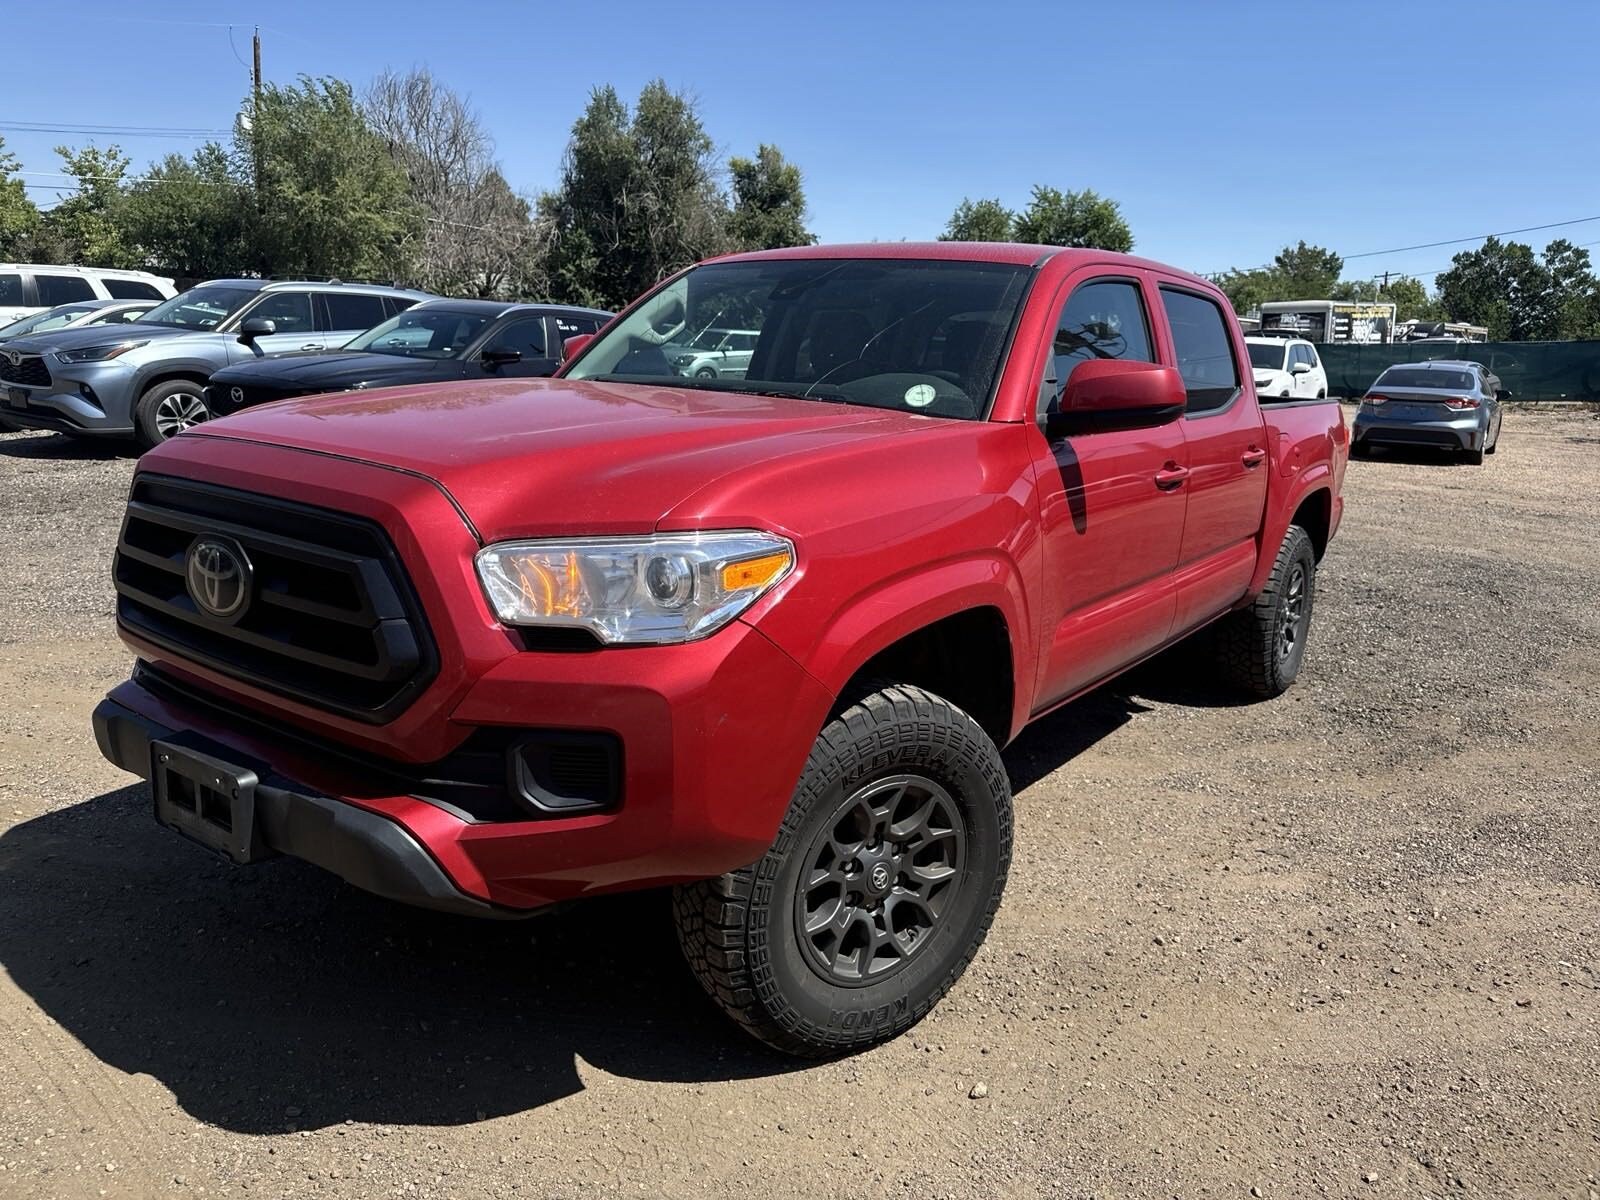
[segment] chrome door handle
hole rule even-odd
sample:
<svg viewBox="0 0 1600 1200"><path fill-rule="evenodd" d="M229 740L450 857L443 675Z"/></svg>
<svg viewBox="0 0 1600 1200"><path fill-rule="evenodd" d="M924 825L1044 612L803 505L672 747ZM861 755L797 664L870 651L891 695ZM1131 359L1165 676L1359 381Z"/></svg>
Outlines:
<svg viewBox="0 0 1600 1200"><path fill-rule="evenodd" d="M1253 469L1261 465L1267 457L1265 449L1252 448L1244 453L1241 460L1245 468Z"/></svg>
<svg viewBox="0 0 1600 1200"><path fill-rule="evenodd" d="M1154 477L1155 485L1162 490L1170 491L1180 487L1189 476L1191 471L1187 468L1171 465L1157 472Z"/></svg>

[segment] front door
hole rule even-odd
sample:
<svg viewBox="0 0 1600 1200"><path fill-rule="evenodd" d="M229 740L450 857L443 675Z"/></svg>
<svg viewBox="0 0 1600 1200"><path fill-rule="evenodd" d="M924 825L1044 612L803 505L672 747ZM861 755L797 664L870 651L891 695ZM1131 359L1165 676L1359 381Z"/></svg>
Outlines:
<svg viewBox="0 0 1600 1200"><path fill-rule="evenodd" d="M1173 577L1183 531L1187 489L1181 475L1188 462L1182 420L1152 427L1080 431L1051 443L1034 427L1040 498L1044 576L1042 595L1045 648L1037 692L1039 708L1064 699L1158 647L1169 637L1175 609ZM1078 363L1093 358L1121 358L1160 362L1148 315L1152 295L1141 278L1078 278L1064 288L1054 344L1054 403Z"/></svg>

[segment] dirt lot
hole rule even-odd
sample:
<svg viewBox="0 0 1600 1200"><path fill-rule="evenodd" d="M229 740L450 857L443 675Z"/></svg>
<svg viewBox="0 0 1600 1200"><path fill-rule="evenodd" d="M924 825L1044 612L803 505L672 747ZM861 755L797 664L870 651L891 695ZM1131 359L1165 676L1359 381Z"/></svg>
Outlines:
<svg viewBox="0 0 1600 1200"><path fill-rule="evenodd" d="M294 862L236 871L153 826L146 793L99 759L87 726L90 707L129 665L111 630L107 566L132 459L46 436L0 436L0 1131L0 1196L1194 1196L1600 1196L1600 423L1585 416L1508 416L1501 452L1480 469L1413 457L1352 464L1346 525L1324 565L1307 672L1292 693L1272 704L1232 707L1180 653L1036 726L1005 755L1018 791L1018 854L1004 908L975 967L929 1020L901 1040L850 1061L799 1068L749 1044L704 1001L676 957L661 896L629 897L513 926L467 923L386 906Z"/></svg>

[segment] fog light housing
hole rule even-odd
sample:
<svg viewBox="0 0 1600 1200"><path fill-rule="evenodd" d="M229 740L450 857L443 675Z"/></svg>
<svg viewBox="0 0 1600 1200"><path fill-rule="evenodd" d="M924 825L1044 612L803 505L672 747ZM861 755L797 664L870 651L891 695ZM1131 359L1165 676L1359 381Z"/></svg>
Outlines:
<svg viewBox="0 0 1600 1200"><path fill-rule="evenodd" d="M524 738L510 749L509 760L513 796L540 815L573 815L616 808L620 802L622 787L622 750L620 740L614 734L595 732L542 731Z"/></svg>

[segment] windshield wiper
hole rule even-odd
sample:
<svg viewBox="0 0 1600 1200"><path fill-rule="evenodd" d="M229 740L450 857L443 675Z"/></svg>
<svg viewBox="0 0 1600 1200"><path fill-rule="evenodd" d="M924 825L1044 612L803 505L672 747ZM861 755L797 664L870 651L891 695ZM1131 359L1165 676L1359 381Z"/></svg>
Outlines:
<svg viewBox="0 0 1600 1200"><path fill-rule="evenodd" d="M778 398L824 400L834 402L848 402L845 394L839 389L831 386L807 392L760 384L747 385L744 380L693 379L677 376L647 376L620 374L601 374L588 377L591 382L636 384L690 390L753 395Z"/></svg>

